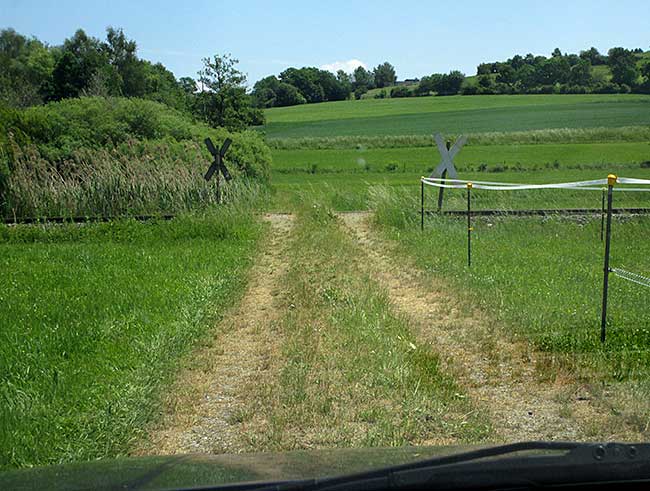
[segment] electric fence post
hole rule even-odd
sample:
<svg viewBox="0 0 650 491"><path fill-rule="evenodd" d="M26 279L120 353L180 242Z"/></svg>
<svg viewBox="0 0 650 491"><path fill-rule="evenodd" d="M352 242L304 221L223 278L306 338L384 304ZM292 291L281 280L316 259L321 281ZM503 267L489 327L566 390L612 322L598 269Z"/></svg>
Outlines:
<svg viewBox="0 0 650 491"><path fill-rule="evenodd" d="M471 225L471 191L474 185L469 181L466 186L467 186L467 255L468 267L471 267L471 233L473 229Z"/></svg>
<svg viewBox="0 0 650 491"><path fill-rule="evenodd" d="M600 238L601 242L603 241L604 237L604 233L605 209L605 204L606 188L602 188L601 199L601 219Z"/></svg>
<svg viewBox="0 0 650 491"><path fill-rule="evenodd" d="M617 176L613 174L609 174L607 178L608 179L607 196L607 214L606 221L605 244L605 248L603 286L603 293L601 319L601 342L604 343L606 338L607 308L608 294L608 284L610 269L609 265L610 257L611 231L612 208L613 194L613 188L617 181Z"/></svg>
<svg viewBox="0 0 650 491"><path fill-rule="evenodd" d="M421 180L421 231L425 230L424 229L424 185L424 178L422 175Z"/></svg>

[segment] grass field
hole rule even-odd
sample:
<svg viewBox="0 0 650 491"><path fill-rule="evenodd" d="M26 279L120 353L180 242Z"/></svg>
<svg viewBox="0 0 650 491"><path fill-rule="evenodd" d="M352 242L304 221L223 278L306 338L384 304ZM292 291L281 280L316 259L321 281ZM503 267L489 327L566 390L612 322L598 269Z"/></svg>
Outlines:
<svg viewBox="0 0 650 491"><path fill-rule="evenodd" d="M527 95L523 96L464 96L348 101L297 106L286 108L272 108L266 112L267 124L261 128L269 138L321 137L365 135L403 135L430 134L437 131L445 133L464 133L498 131L514 131L553 128L574 128L609 127L650 124L650 96L631 95Z"/></svg>
<svg viewBox="0 0 650 491"><path fill-rule="evenodd" d="M463 172L476 170L481 166L488 172L497 172L509 169L530 170L540 170L552 168L605 168L609 165L632 164L638 166L645 161L650 167L650 142L632 142L630 143L603 143L483 146L473 145L465 147L454 161L458 170ZM356 173L360 171L379 171L420 172L427 175L439 164L440 156L435 147L411 147L409 148L330 149L316 150L273 150L274 168L275 173L301 172L317 173L338 172Z"/></svg>
<svg viewBox="0 0 650 491"><path fill-rule="evenodd" d="M155 410L159 394L174 373L180 357L187 353L241 291L260 230L249 214L222 210L219 214L181 218L168 222L139 223L128 221L89 225L0 227L0 368L0 468L86 460L125 454Z"/></svg>
<svg viewBox="0 0 650 491"><path fill-rule="evenodd" d="M497 318L509 325L512 333L533 343L537 349L557 355L578 374L588 380L594 373L609 380L634 380L647 382L650 374L650 322L645 307L648 291L643 287L612 276L608 341L602 346L599 337L602 285L603 245L599 239L600 219L577 219L497 218L474 220L472 268L466 266L466 223L461 219L429 218L424 233L420 232L418 221L402 211L415 204L416 199L401 196L385 188L375 193L373 203L377 210L376 222L387 236L393 239L403 253L415 259L419 267L430 275L444 277L473 303L490 312ZM650 218L614 219L613 229L612 266L647 275L650 270L650 244L642 238L650 234Z"/></svg>

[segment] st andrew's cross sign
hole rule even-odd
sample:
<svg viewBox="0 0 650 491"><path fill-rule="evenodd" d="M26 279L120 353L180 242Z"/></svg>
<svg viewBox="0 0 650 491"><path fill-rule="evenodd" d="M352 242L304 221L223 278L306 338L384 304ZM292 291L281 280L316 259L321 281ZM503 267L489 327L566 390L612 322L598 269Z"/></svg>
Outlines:
<svg viewBox="0 0 650 491"><path fill-rule="evenodd" d="M220 172L224 177L226 181L230 181L232 178L228 170L223 162L223 158L231 143L233 142L228 137L224 142L219 151L217 151L210 138L206 138L204 142L208 150L214 158L213 162L206 173L204 177L206 181L209 181L215 172Z"/></svg>
<svg viewBox="0 0 650 491"><path fill-rule="evenodd" d="M441 134L438 133L433 136L442 159L440 164L436 167L430 176L430 178L443 178L448 177L452 179L457 178L457 173L452 159L456 156L467 141L467 137L461 136L454 144L451 148L447 146Z"/></svg>

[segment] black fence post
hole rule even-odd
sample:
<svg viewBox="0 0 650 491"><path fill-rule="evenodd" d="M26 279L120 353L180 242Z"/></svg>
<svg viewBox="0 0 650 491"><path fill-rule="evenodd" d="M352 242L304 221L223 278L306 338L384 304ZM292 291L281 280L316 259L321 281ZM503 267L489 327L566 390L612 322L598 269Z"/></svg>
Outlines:
<svg viewBox="0 0 650 491"><path fill-rule="evenodd" d="M604 262L603 293L601 319L601 342L604 343L606 336L607 311L608 291L608 282L610 270L609 264L610 258L611 227L613 192L613 188L617 180L617 176L609 173L608 178L607 201L607 208L605 252Z"/></svg>
<svg viewBox="0 0 650 491"><path fill-rule="evenodd" d="M421 231L425 230L424 229L424 180L423 182L424 177L421 177Z"/></svg>
<svg viewBox="0 0 650 491"><path fill-rule="evenodd" d="M600 238L601 242L603 241L604 237L604 230L605 212L606 212L605 208L605 204L606 188L603 188L601 195L601 221Z"/></svg>
<svg viewBox="0 0 650 491"><path fill-rule="evenodd" d="M473 185L470 181L467 184L467 255L468 267L471 267L471 233L473 229L471 225L471 192Z"/></svg>

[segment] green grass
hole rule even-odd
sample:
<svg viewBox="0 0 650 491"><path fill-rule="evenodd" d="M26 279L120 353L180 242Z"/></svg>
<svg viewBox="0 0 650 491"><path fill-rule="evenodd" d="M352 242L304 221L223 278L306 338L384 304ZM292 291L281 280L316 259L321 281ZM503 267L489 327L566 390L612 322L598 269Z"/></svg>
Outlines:
<svg viewBox="0 0 650 491"><path fill-rule="evenodd" d="M466 133L468 146L549 144L600 143L644 142L650 141L650 126L625 126L612 128L565 128L504 132ZM355 149L360 150L372 148L435 147L435 142L431 135L390 135L386 136L352 136L289 138L280 138L269 140L269 145L276 150L294 150ZM452 140L456 140L458 135L446 133L445 137Z"/></svg>
<svg viewBox="0 0 650 491"><path fill-rule="evenodd" d="M276 173L273 178L274 191L269 204L270 209L277 211L288 211L300 206L306 199L318 200L337 210L356 210L372 208L369 196L377 186L388 187L417 201L404 208L405 213L418 214L420 207L420 179L422 172L401 172L401 168L394 172L346 172L313 174L305 172ZM511 182L534 183L564 182L605 178L610 171L622 176L650 179L650 170L636 165L624 164L578 169L570 169L541 166L538 170L519 171L512 169L501 172L462 172L460 177L464 179ZM540 190L515 193L496 193L476 190L473 195L475 208L519 209L534 208L574 207L600 208L600 192ZM650 207L650 193L618 193L617 207ZM465 196L464 191L446 191L445 209L465 209ZM438 189L426 188L427 208L434 209Z"/></svg>
<svg viewBox="0 0 650 491"><path fill-rule="evenodd" d="M478 168L482 163L489 170L509 168L528 169L544 168L547 164L555 167L570 168L579 166L601 168L606 164L639 164L646 161L650 162L650 142L634 142L630 143L603 143L485 146L471 145L463 149L454 160L459 171L465 171ZM353 173L370 170L376 171L394 170L404 172L420 172L428 175L428 170L436 167L441 160L437 149L433 147L409 147L407 148L352 149L294 150L272 150L275 173L298 171L315 173L324 172L342 172Z"/></svg>
<svg viewBox="0 0 650 491"><path fill-rule="evenodd" d="M600 219L495 218L475 220L473 236L473 257L471 270L466 264L466 225L463 219L433 217L427 220L425 232L420 232L417 217L404 211L416 207L417 199L382 188L375 191L373 204L377 211L376 220L381 230L396 243L400 251L414 259L420 268L432 275L444 278L475 305L479 306L507 325L513 334L531 342L539 349L558 356L581 376L588 377L594 372L608 380L646 380L650 372L650 322L646 310L648 289L615 277L611 279L609 330L607 344L601 345L599 338L603 256L603 245L599 239ZM614 219L611 265L650 276L650 243L645 239L650 232L650 218Z"/></svg>
<svg viewBox="0 0 650 491"><path fill-rule="evenodd" d="M158 395L173 374L180 359L220 316L241 290L260 230L249 214L223 208L216 214L183 217L167 222L146 222L121 221L104 224L0 227L0 372L0 469L86 460L123 455L155 412Z"/></svg>

